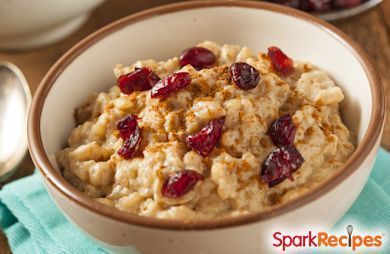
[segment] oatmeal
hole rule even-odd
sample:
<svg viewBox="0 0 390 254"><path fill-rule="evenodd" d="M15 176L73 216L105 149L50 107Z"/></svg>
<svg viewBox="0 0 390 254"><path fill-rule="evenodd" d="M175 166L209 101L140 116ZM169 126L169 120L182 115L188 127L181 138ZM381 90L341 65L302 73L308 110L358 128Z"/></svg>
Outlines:
<svg viewBox="0 0 390 254"><path fill-rule="evenodd" d="M220 46L212 42L206 41L186 50L178 57L159 62L154 60L138 61L130 66L117 65L114 69L118 82L107 92L93 94L85 104L75 110L76 127L69 136L68 147L57 153L57 161L68 181L87 195L102 203L130 213L152 217L186 220L238 215L258 211L295 198L313 188L339 170L354 150L350 133L340 117L339 104L344 98L342 91L325 72L310 64L292 60L277 47L270 47L267 54L254 54L249 48L232 45Z"/></svg>

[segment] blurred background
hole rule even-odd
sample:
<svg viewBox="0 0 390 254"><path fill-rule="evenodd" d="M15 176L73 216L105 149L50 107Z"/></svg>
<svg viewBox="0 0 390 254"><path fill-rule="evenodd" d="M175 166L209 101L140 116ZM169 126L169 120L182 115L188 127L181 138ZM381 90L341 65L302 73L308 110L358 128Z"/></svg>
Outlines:
<svg viewBox="0 0 390 254"><path fill-rule="evenodd" d="M52 1L32 0L28 2L31 7L19 9L13 5L24 1L4 0L0 2L0 61L8 61L13 63L21 69L27 79L32 95L34 93L45 74L58 58L74 45L89 34L115 20L133 13L159 5L183 1L161 0L114 0ZM381 145L390 151L390 73L389 69L390 63L390 0L268 0L292 7L302 9L327 20L350 36L367 52L378 72L385 88L385 94L387 98L387 115L384 134ZM32 173L34 168L30 158L27 154L20 168L7 182ZM5 237L0 233L0 253L10 253ZM24 12L33 13L38 8L42 14L33 17L26 25L22 23L23 19L28 18ZM46 25L50 20L54 20L50 27L50 31L33 30L40 25ZM59 25L55 20L64 17L73 12L78 14L70 17L69 21L63 22ZM39 2L48 2L44 5L39 5ZM10 6L11 12L5 8ZM16 32L24 32L22 36Z"/></svg>

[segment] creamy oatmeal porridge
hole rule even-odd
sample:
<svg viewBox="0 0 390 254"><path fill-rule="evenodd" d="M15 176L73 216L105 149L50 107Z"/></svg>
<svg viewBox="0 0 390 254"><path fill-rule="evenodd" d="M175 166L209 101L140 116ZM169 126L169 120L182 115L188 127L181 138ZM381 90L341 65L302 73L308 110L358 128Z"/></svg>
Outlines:
<svg viewBox="0 0 390 254"><path fill-rule="evenodd" d="M338 170L354 150L350 133L340 118L339 104L344 98L342 91L325 72L308 63L293 61L276 47L268 48L268 54L254 54L249 48L232 45L220 46L212 42L206 41L183 52L180 56L161 62L153 60L139 61L130 66L117 65L113 70L119 82L106 93L93 94L84 105L75 110L76 126L68 140L68 147L57 154L57 160L67 180L91 198L124 211L144 216L185 220L238 215L262 210L276 204L292 199L316 186Z"/></svg>

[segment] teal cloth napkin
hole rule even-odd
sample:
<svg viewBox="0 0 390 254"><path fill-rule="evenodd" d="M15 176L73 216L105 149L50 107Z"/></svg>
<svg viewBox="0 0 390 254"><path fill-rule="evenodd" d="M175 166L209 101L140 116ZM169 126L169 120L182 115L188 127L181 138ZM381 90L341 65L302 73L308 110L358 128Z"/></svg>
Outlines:
<svg viewBox="0 0 390 254"><path fill-rule="evenodd" d="M12 250L14 254L35 253L51 254L62 253L68 254L79 253L107 253L106 251L96 246L78 229L68 222L52 201L44 187L38 172L31 176L15 181L5 186L0 192L0 225L7 237ZM390 234L390 154L381 149L378 154L374 169L364 189L358 199L347 213L338 223L335 227L344 226L351 218L367 228L377 228L386 229Z"/></svg>
<svg viewBox="0 0 390 254"><path fill-rule="evenodd" d="M78 229L66 219L53 202L44 187L40 174L36 172L32 175L13 182L5 186L0 192L0 225L8 239L11 249L14 254L33 254L37 253L42 254L58 254L62 253L67 254L84 253L99 254L108 252L96 246Z"/></svg>

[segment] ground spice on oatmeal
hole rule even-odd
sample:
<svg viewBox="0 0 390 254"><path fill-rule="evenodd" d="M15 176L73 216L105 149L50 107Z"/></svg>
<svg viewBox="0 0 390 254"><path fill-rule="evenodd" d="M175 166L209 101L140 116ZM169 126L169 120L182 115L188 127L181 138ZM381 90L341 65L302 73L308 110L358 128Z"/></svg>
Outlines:
<svg viewBox="0 0 390 254"><path fill-rule="evenodd" d="M69 138L68 146L57 154L57 160L67 180L86 194L100 202L128 212L144 216L172 219L200 219L245 214L269 209L272 205L292 199L313 188L340 167L354 150L350 133L341 120L337 105L340 101L332 102L332 98L343 98L340 88L331 90L334 94L324 99L321 94L326 89L317 84L318 90L298 88L297 83L316 85L316 78L324 79L334 89L335 84L324 72L311 64L294 61L295 72L287 78L282 78L274 71L268 55L263 53L253 54L248 48L231 45L220 46L212 42L203 42L196 46L208 48L216 55L218 66L198 71L189 65L181 68L177 57L159 62L154 60L138 61L131 66L116 65L114 71L116 76L131 72L137 67L149 67L162 79L176 72L188 72L192 80L188 86L162 101L150 97L150 91L135 92L130 95L122 95L118 87L111 88L109 92L96 94L83 105L75 111L76 126ZM293 144L306 161L293 175L295 182L287 179L270 189L260 176L260 168L265 157L276 148L266 133L271 123L286 113L291 113L298 134ZM118 120L129 114L136 114L141 117L138 123L142 131L142 141L136 158L125 160L116 153L122 143L119 134L113 127ZM187 136L195 133L211 120L225 115L225 123L221 139L207 157L201 156L188 147L184 141ZM185 169L194 170L202 174L204 180L197 182L189 192L179 198L161 197L161 187L167 177L173 173ZM242 91L231 83L229 67L236 62L244 62L256 68L261 78L258 85L250 91ZM318 146L315 152L310 148L314 141ZM319 127L327 138L320 138ZM104 178L106 173L111 177Z"/></svg>

